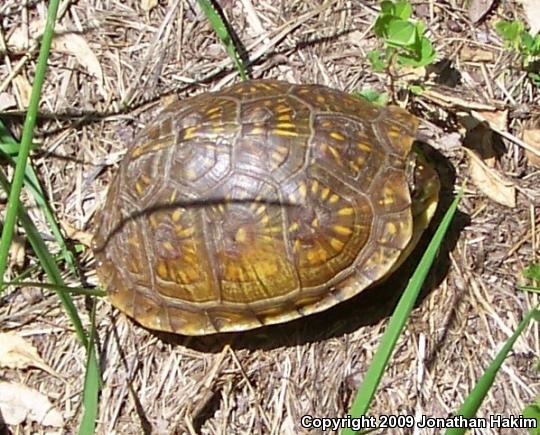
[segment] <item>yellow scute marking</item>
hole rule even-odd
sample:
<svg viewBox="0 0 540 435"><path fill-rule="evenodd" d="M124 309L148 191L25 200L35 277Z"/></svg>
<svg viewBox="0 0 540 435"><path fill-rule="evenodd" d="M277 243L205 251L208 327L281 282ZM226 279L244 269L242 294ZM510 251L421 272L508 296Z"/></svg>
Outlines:
<svg viewBox="0 0 540 435"><path fill-rule="evenodd" d="M176 209L172 214L172 218L173 222L177 222L181 219L182 213L179 209Z"/></svg>
<svg viewBox="0 0 540 435"><path fill-rule="evenodd" d="M306 255L309 263L314 264L320 263L325 261L328 257L327 253L324 249L320 248L316 248L308 250Z"/></svg>
<svg viewBox="0 0 540 435"><path fill-rule="evenodd" d="M393 236L394 235L397 233L397 227L395 223L393 222L387 222L386 225L386 230L389 234Z"/></svg>
<svg viewBox="0 0 540 435"><path fill-rule="evenodd" d="M341 251L344 245L344 242L338 239L334 238L333 237L330 241L331 246L336 250L339 251Z"/></svg>
<svg viewBox="0 0 540 435"><path fill-rule="evenodd" d="M171 242L170 241L165 241L163 244L163 248L164 246L165 250L169 251L173 251L174 249L174 248Z"/></svg>
<svg viewBox="0 0 540 435"><path fill-rule="evenodd" d="M299 193L302 199L305 199L307 194L307 188L306 184L302 182L299 186Z"/></svg>
<svg viewBox="0 0 540 435"><path fill-rule="evenodd" d="M159 262L157 266L157 275L164 279L168 277L168 272L166 264L162 262Z"/></svg>
<svg viewBox="0 0 540 435"><path fill-rule="evenodd" d="M349 216L354 214L354 209L351 207L344 207L340 209L339 209L337 214L340 216Z"/></svg>
<svg viewBox="0 0 540 435"><path fill-rule="evenodd" d="M294 131L284 130L274 129L276 130L273 130L274 133L279 136L287 136L294 137L298 136L298 133Z"/></svg>
<svg viewBox="0 0 540 435"><path fill-rule="evenodd" d="M194 134L198 129L198 127L194 126L193 127L189 127L185 129L183 137L184 140L188 140L192 138L194 135Z"/></svg>
<svg viewBox="0 0 540 435"><path fill-rule="evenodd" d="M344 137L341 133L334 131L332 132L330 132L330 137L334 138L332 139L341 140L339 141L345 140L345 135Z"/></svg>
<svg viewBox="0 0 540 435"><path fill-rule="evenodd" d="M326 200L326 199L330 193L330 189L327 187L326 187L322 190L321 194L321 198L322 200Z"/></svg>
<svg viewBox="0 0 540 435"><path fill-rule="evenodd" d="M288 232L293 232L297 230L298 230L299 226L300 225L296 222L294 223L293 223L289 226L288 230L290 231Z"/></svg>
<svg viewBox="0 0 540 435"><path fill-rule="evenodd" d="M247 233L245 229L246 228L240 228L238 229L235 235L235 240L240 243L245 243L247 239Z"/></svg>
<svg viewBox="0 0 540 435"><path fill-rule="evenodd" d="M214 107L206 111L206 113L207 115L211 115L217 112L219 112L221 111L221 107L217 106L218 107Z"/></svg>
<svg viewBox="0 0 540 435"><path fill-rule="evenodd" d="M341 235L349 235L352 233L352 229L351 228L339 225L335 225L333 228L334 232Z"/></svg>

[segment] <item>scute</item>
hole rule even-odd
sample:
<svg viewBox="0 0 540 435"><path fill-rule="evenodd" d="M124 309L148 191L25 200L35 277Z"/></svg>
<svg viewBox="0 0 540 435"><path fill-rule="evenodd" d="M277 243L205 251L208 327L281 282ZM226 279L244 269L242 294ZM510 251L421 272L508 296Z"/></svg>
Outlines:
<svg viewBox="0 0 540 435"><path fill-rule="evenodd" d="M129 149L111 185L103 208L96 216L93 248L99 277L113 304L148 328L191 335L244 330L285 321L322 310L350 298L387 275L411 241L413 229L410 188L407 184L407 161L416 128L416 118L399 108L381 108L336 90L316 85L298 85L270 80L243 82L218 92L202 94L167 106L154 122L141 132Z"/></svg>

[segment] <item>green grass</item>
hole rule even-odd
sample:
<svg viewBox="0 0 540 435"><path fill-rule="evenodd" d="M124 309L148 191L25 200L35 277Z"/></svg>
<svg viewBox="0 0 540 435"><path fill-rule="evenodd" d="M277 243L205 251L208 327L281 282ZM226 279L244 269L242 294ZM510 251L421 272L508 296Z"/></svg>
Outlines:
<svg viewBox="0 0 540 435"><path fill-rule="evenodd" d="M82 395L83 413L78 432L85 435L94 433L97 415L100 386L100 374L94 339L95 300L92 313L90 331L85 330L70 294L103 295L101 290L91 291L66 286L58 266L59 260L66 264L76 277L74 257L67 247L51 208L47 202L35 171L28 161L48 59L59 0L50 0L46 25L41 44L28 112L25 121L20 146L0 121L0 151L15 168L15 174L10 185L4 173L0 171L0 183L9 196L8 204L0 244L0 291L11 285L37 285L23 280L29 273L22 274L12 282L3 282L9 249L16 221L21 224L36 255L50 282L39 287L55 290L87 354L86 371ZM445 215L387 326L379 347L367 372L363 383L355 397L350 412L353 417L366 415L399 337L414 305L423 282L434 260L455 212L460 196L460 192ZM410 3L405 1L393 2L381 2L381 12L375 24L374 32L383 40L384 50L375 50L368 55L375 70L388 69L391 65L404 66L422 66L431 63L436 56L423 24L411 20L412 10ZM539 320L539 312L534 308L527 314L475 386L456 414L471 417L475 415L493 383L496 375L518 337L532 319ZM19 200L23 185L31 192L45 217L59 247L60 255L52 255ZM247 79L246 71L226 25L221 17L207 0L197 0L217 36L222 42L243 80ZM519 44L530 41L515 27L500 25L499 29L506 31L506 36L521 35ZM379 95L369 94L368 98L381 102ZM460 430L451 429L446 434L464 433ZM355 432L347 428L343 433L349 435Z"/></svg>
<svg viewBox="0 0 540 435"><path fill-rule="evenodd" d="M354 419L366 415L372 401L398 339L416 302L418 295L441 246L445 235L450 225L463 192L463 188L452 203L447 211L408 284L391 318L371 363L364 377L363 385L359 388L349 413ZM351 435L357 432L351 429L346 429L341 434L346 435Z"/></svg>
<svg viewBox="0 0 540 435"><path fill-rule="evenodd" d="M536 86L540 87L540 74L537 67L532 66L534 62L540 60L540 34L534 35L525 30L525 26L522 21L516 20L511 21L505 20L500 20L495 25L495 29L504 42L505 46L518 52L521 56L522 68L528 72L528 77Z"/></svg>
<svg viewBox="0 0 540 435"><path fill-rule="evenodd" d="M58 0L51 0L49 4L46 23L41 43L29 105L24 124L20 146L16 147L16 141L10 136L3 123L0 126L1 150L11 163L16 164L13 179L10 184L4 173L0 171L0 183L8 195L5 219L0 242L0 294L6 287L4 280L9 250L13 237L16 221L19 220L38 259L49 280L56 290L58 296L68 315L80 341L87 351L86 379L83 392L83 402L84 412L79 432L84 435L93 433L99 389L99 367L92 337L89 339L70 295L61 288L65 286L54 257L49 251L38 231L19 200L22 188L25 183L37 199L37 203L47 219L52 232L56 237L66 263L75 271L74 259L67 248L52 212L46 201L34 170L27 162L32 143L42 89L44 82L59 2Z"/></svg>

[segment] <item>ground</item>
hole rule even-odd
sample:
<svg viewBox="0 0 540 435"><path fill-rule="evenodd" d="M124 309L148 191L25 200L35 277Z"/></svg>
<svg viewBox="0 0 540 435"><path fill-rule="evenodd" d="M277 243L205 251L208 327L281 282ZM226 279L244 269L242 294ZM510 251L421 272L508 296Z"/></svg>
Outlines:
<svg viewBox="0 0 540 435"><path fill-rule="evenodd" d="M444 417L454 412L527 311L538 304L537 296L517 290L523 268L538 256L539 171L526 156L523 148L513 139L539 123L538 89L528 83L519 67L519 59L503 47L492 26L500 18L524 17L520 4L511 1L497 6L481 21L473 25L462 2L413 2L416 17L425 21L440 60L422 81L448 100L444 103L427 93L410 99L408 108L422 119L421 135L433 149L444 186L439 216L448 205L452 193L465 181L465 196L430 280L399 341L369 413ZM285 434L308 433L300 427L301 416L345 416L388 321L388 309L422 250L383 288L376 288L323 314L244 335L189 339L151 333L120 314L105 299L97 302L96 325L103 382L97 429L98 434L236 433ZM105 197L106 188L133 135L154 116L165 101L220 88L238 81L238 74L195 1L160 0L153 8L150 0L83 0L61 3L59 32L65 35L53 45L43 95L32 160L55 213L64 226L92 233L92 218ZM223 11L249 56L252 78L278 78L296 82L314 82L350 92L366 88L391 91L389 75L372 72L366 54L380 43L370 30L378 12L377 2L223 0ZM11 287L1 296L0 329L15 332L33 343L56 375L37 369L0 369L1 379L20 382L46 393L66 421L59 433L77 432L86 357L54 292L30 287ZM18 139L38 55L32 40L46 14L46 2L5 0L0 6L1 96L8 126ZM487 197L473 179L459 118L476 104L488 105L496 115L509 108L509 138L493 137L500 142L493 168L517 188L516 207L504 206ZM517 415L538 395L538 327L530 325L515 346L477 415ZM89 248L78 254L82 283L89 287L98 285ZM38 226L50 241L49 231L33 200L26 193L21 200ZM28 245L21 264L11 263L9 279L37 263ZM33 422L10 427L11 433L56 433ZM76 301L85 325L89 324L91 303L80 295ZM31 273L32 281L47 280L37 267ZM66 281L80 286L78 278L66 275ZM1 196L0 210L4 211L6 200ZM395 429L390 433L413 433ZM499 433L483 429L482 434ZM448 103L450 97L462 100Z"/></svg>

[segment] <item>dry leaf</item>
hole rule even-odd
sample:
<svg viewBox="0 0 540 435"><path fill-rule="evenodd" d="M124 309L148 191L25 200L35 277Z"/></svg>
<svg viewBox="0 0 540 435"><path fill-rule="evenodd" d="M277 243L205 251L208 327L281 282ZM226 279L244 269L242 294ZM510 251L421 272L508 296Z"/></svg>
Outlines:
<svg viewBox="0 0 540 435"><path fill-rule="evenodd" d="M494 146L493 131L486 122L479 122L477 118L468 115L460 118L460 123L465 126L467 130L464 138L463 143L467 148L475 151L484 164L491 168L495 167L497 157Z"/></svg>
<svg viewBox="0 0 540 435"><path fill-rule="evenodd" d="M60 223L66 234L68 238L79 242L87 247L92 247L92 240L93 236L92 233L80 230L76 228L67 221L61 219Z"/></svg>
<svg viewBox="0 0 540 435"><path fill-rule="evenodd" d="M34 367L40 368L56 376L58 376L51 367L46 364L39 355L35 347L21 337L14 333L0 333L0 367L23 369L33 366Z"/></svg>
<svg viewBox="0 0 540 435"><path fill-rule="evenodd" d="M530 33L535 36L540 30L540 4L539 0L521 0L522 5L524 10L526 19L530 27Z"/></svg>
<svg viewBox="0 0 540 435"><path fill-rule="evenodd" d="M12 107L16 106L16 102L15 98L11 93L3 92L1 93L0 94L0 111L3 111Z"/></svg>
<svg viewBox="0 0 540 435"><path fill-rule="evenodd" d="M19 75L13 78L13 83L17 90L20 100L21 108L24 109L28 107L30 100L31 93L32 87L29 82L25 77Z"/></svg>
<svg viewBox="0 0 540 435"><path fill-rule="evenodd" d="M497 131L507 131L508 121L508 109L504 110L487 111L477 110L472 110L471 113L472 115L481 121L484 121L488 123L490 127Z"/></svg>
<svg viewBox="0 0 540 435"><path fill-rule="evenodd" d="M14 234L12 243L9 250L10 261L10 265L20 269L24 266L26 255L26 239L17 234Z"/></svg>
<svg viewBox="0 0 540 435"><path fill-rule="evenodd" d="M51 47L52 51L66 53L74 56L81 65L92 75L96 77L99 87L103 82L103 72L101 66L97 57L84 38L78 34L68 30L62 26L58 25L55 28L55 33ZM21 26L14 31L7 42L8 47L21 51L27 49L28 45L26 28ZM36 40L40 38L44 29L45 21L41 20L32 22L28 28L32 39Z"/></svg>
<svg viewBox="0 0 540 435"><path fill-rule="evenodd" d="M530 130L525 130L523 136L523 140L532 148L540 152L540 129L528 129ZM528 161L534 166L540 169L540 157L532 152L527 150L525 151Z"/></svg>
<svg viewBox="0 0 540 435"><path fill-rule="evenodd" d="M21 384L16 383L0 382L0 413L5 423L12 425L16 425L20 424L26 420L35 421L42 425L49 426L59 427L63 426L64 422L63 418L59 411L55 409L47 397L38 391Z"/></svg>
<svg viewBox="0 0 540 435"><path fill-rule="evenodd" d="M469 165L471 177L475 185L487 196L494 201L502 205L513 208L516 206L516 189L514 185L511 181L507 180L494 169L489 167L478 157L474 151L464 148L469 156Z"/></svg>
<svg viewBox="0 0 540 435"><path fill-rule="evenodd" d="M92 75L97 79L99 87L103 82L103 72L101 66L97 57L84 38L80 35L73 33L66 33L60 29L56 29L56 32L61 33L61 35L54 38L52 44L52 49L60 52L64 52L73 55L82 66Z"/></svg>
<svg viewBox="0 0 540 435"><path fill-rule="evenodd" d="M155 7L158 5L159 0L141 0L141 8L145 11L150 11Z"/></svg>
<svg viewBox="0 0 540 435"><path fill-rule="evenodd" d="M471 0L469 4L468 14L470 19L472 23L476 23L480 21L490 10L494 4L494 0Z"/></svg>

